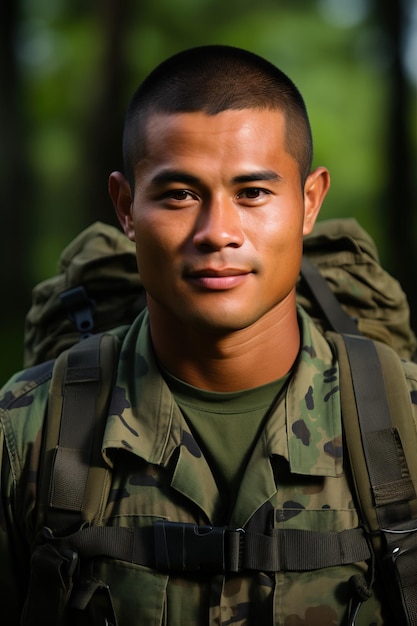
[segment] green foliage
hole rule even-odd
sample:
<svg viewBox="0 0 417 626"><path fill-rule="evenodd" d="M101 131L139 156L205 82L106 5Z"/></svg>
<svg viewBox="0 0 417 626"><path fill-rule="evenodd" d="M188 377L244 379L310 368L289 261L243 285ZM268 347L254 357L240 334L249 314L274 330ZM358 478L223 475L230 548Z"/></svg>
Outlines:
<svg viewBox="0 0 417 626"><path fill-rule="evenodd" d="M390 69L387 47L378 20L378 11L369 0L258 0L254 5L253 0L146 0L142 2L110 0L88 4L67 0L27 0L21 3L14 49L20 80L17 100L26 131L21 149L28 161L34 183L30 206L30 243L24 250L30 285L53 274L60 251L80 229L87 225L93 214L100 215L102 201L100 193L96 192L98 206L92 207L85 190L95 177L104 194L108 183L91 148L91 143L122 126L123 109L136 86L155 65L167 56L186 47L209 43L223 43L247 48L268 58L292 77L304 95L310 113L315 143L315 164L328 166L332 175L332 187L322 212L323 217L353 216L375 236L383 259L391 236L380 217L384 185L390 169L387 159L387 73ZM108 123L93 135L91 122L103 109L102 98L106 77L113 73L120 78L115 109L106 110ZM410 135L413 139L413 159L417 142L416 85L410 82L412 97L410 105ZM112 154L105 154L108 162L118 168L120 160L119 148L112 148Z"/></svg>

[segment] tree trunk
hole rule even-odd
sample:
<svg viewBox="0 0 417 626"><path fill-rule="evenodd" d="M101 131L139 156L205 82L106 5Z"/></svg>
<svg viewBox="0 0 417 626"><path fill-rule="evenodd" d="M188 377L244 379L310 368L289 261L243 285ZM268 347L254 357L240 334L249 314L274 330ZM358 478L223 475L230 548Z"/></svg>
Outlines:
<svg viewBox="0 0 417 626"><path fill-rule="evenodd" d="M0 214L1 237L0 256L1 310L0 315L0 338L3 357L0 361L0 385L4 378L22 366L22 357L15 347L23 345L24 318L30 302L30 234L32 230L33 217L33 177L29 169L26 150L23 82L21 79L15 53L15 40L18 18L18 3L13 0L5 0L2 6L2 17L0 21L0 121L1 151L0 184L2 195L2 204Z"/></svg>
<svg viewBox="0 0 417 626"><path fill-rule="evenodd" d="M97 15L102 27L103 53L102 64L98 71L98 89L95 102L93 103L86 136L87 171L85 197L86 206L83 212L87 224L97 220L115 224L117 220L107 190L107 181L110 172L115 169L122 169L122 132L125 103L124 99L126 76L126 64L124 56L124 41L127 30L126 24L129 17L129 0L106 0L97 5Z"/></svg>
<svg viewBox="0 0 417 626"><path fill-rule="evenodd" d="M408 81L404 67L403 50L407 17L407 1L382 0L375 5L376 13L379 17L389 48L391 60L391 68L389 73L386 145L387 177L382 189L381 203L390 245L389 268L401 283L407 294L410 303L412 328L417 332L417 290L415 286L415 275L417 268L417 232L415 210L417 197L415 176L416 166L416 158L413 149L412 128L412 106L411 87Z"/></svg>

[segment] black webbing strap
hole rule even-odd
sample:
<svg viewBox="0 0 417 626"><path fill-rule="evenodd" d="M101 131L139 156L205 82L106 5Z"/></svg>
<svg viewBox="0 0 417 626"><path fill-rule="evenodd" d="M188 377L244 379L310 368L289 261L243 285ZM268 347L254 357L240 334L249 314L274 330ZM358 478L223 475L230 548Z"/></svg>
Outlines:
<svg viewBox="0 0 417 626"><path fill-rule="evenodd" d="M340 532L310 531L290 529L274 529L271 536L221 527L203 527L192 524L158 521L151 527L134 529L119 527L89 526L68 537L51 539L57 548L70 547L82 558L93 558L101 555L149 567L166 572L188 572L205 571L214 573L237 572L252 570L273 572L282 571L306 571L364 561L370 558L371 554L365 532L361 527Z"/></svg>
<svg viewBox="0 0 417 626"><path fill-rule="evenodd" d="M343 337L347 350L355 396L365 458L378 517L382 527L396 521L410 519L408 502L416 497L414 488L397 430L393 427L390 408L388 403L380 359L374 342L364 338L345 335Z"/></svg>
<svg viewBox="0 0 417 626"><path fill-rule="evenodd" d="M321 310L322 315L326 318L330 328L339 333L346 333L354 335L361 334L352 318L341 306L335 295L322 275L312 262L304 256L302 260L301 274L308 286Z"/></svg>
<svg viewBox="0 0 417 626"><path fill-rule="evenodd" d="M271 537L260 535L253 535L247 543L243 561L247 569L257 569L257 562L266 564L265 571L306 571L366 561L371 555L364 528L346 529L340 533L329 531L314 531L294 529L274 529Z"/></svg>

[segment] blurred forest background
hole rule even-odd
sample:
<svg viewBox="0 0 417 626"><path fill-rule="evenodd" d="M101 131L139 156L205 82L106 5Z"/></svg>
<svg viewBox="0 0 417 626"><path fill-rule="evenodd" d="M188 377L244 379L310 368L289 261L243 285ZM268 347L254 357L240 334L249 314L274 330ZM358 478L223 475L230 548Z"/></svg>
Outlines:
<svg viewBox="0 0 417 626"><path fill-rule="evenodd" d="M293 78L303 94L309 110L315 142L315 164L329 166L333 184L321 217L355 216L378 243L383 264L400 280L410 297L413 325L417 329L417 293L415 277L417 266L417 0L222 0L4 0L0 28L0 105L1 145L0 159L1 211L0 281L1 291L0 326L0 383L21 366L24 322L34 284L56 273L58 254L81 229L98 219L116 225L107 191L108 173L121 167L121 132L124 112L130 95L147 73L164 58L186 47L210 43L224 43L247 48L271 60Z"/></svg>

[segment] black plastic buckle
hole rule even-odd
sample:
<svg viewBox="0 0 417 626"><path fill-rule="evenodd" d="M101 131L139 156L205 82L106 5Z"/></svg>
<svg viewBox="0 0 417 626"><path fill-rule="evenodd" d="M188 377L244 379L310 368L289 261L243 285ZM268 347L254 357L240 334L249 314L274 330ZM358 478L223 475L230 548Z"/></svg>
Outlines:
<svg viewBox="0 0 417 626"><path fill-rule="evenodd" d="M386 546L386 553L384 558L394 563L402 556L409 553L417 550L417 533L416 520L411 520L390 528L382 528L381 530L385 538Z"/></svg>
<svg viewBox="0 0 417 626"><path fill-rule="evenodd" d="M67 311L69 317L76 327L79 332L85 337L90 334L94 327L94 316L95 304L93 300L89 298L84 286L79 286L67 290L58 295L63 306Z"/></svg>
<svg viewBox="0 0 417 626"><path fill-rule="evenodd" d="M205 571L213 573L236 572L240 570L242 557L244 529L229 529L225 527L200 526L188 523L169 522L162 520L154 524L155 553L156 569L171 572L190 572Z"/></svg>

